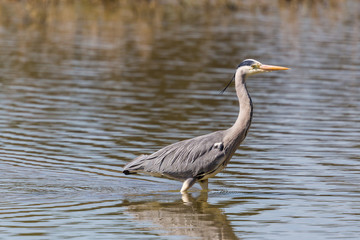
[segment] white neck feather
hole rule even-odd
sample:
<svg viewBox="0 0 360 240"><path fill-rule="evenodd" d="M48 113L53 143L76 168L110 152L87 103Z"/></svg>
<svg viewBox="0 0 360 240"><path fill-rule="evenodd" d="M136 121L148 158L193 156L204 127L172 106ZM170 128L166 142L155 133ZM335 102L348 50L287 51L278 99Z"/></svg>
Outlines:
<svg viewBox="0 0 360 240"><path fill-rule="evenodd" d="M240 143L244 140L250 127L252 118L252 114L253 108L251 99L246 88L245 81L245 76L240 67L237 71L235 75L235 86L238 99L239 103L239 113L236 121L232 127L227 130L225 137L224 142L234 142L237 148Z"/></svg>

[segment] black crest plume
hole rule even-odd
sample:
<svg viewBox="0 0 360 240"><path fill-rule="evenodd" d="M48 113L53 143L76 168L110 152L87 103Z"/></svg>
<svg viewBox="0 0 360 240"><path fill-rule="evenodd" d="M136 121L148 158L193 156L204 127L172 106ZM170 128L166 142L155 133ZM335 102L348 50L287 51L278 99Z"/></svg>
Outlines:
<svg viewBox="0 0 360 240"><path fill-rule="evenodd" d="M220 94L223 94L225 91L230 85L235 78L235 73L232 78L227 85L226 85L224 89L220 91Z"/></svg>

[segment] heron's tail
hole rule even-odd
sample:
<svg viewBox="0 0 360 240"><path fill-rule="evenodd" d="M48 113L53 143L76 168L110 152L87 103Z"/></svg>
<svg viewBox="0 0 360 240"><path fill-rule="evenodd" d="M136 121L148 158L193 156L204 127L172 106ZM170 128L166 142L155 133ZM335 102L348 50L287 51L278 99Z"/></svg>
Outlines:
<svg viewBox="0 0 360 240"><path fill-rule="evenodd" d="M144 169L144 162L147 158L148 155L140 155L140 156L136 158L132 161L126 165L125 166L123 172L126 175L132 174L136 174L136 172L141 171Z"/></svg>

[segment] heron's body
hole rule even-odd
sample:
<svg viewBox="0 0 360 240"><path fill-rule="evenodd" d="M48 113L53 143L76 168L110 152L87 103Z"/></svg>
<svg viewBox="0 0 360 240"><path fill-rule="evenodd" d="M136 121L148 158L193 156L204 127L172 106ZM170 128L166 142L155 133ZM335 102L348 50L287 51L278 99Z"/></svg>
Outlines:
<svg viewBox="0 0 360 240"><path fill-rule="evenodd" d="M125 166L124 173L127 174L142 172L156 175L160 175L184 181L181 192L185 191L193 185L197 181L199 181L203 189L207 189L207 179L214 176L226 166L240 144L245 138L250 127L252 118L252 102L245 85L246 74L253 74L257 72L251 73L249 69L256 64L256 69L261 66L265 66L254 60L245 60L238 68L235 74L235 86L237 95L239 102L239 114L237 119L233 126L227 130L215 132L175 143L165 147L150 155L142 155L136 158ZM271 69L274 70L285 70L286 68L280 69Z"/></svg>

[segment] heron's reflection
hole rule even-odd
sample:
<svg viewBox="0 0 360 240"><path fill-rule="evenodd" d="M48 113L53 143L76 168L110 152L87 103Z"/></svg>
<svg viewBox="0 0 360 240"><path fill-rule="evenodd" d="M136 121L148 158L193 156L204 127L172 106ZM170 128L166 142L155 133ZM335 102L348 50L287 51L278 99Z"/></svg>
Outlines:
<svg viewBox="0 0 360 240"><path fill-rule="evenodd" d="M187 192L182 193L182 198L181 198L184 204L188 205L192 205L194 203L207 202L208 198L208 192L206 191L201 191L200 195L198 197L194 198L193 198L191 194Z"/></svg>
<svg viewBox="0 0 360 240"><path fill-rule="evenodd" d="M186 236L191 238L210 239L238 239L234 233L230 223L221 209L206 202L208 197L207 192L201 192L199 196L195 197L188 193L182 195L182 200L178 199L174 201L170 202L151 201L138 203L133 203L128 206L128 212L135 216L137 220L142 221L151 222L159 226L152 229L156 230L164 230L159 234L166 235L171 235Z"/></svg>

